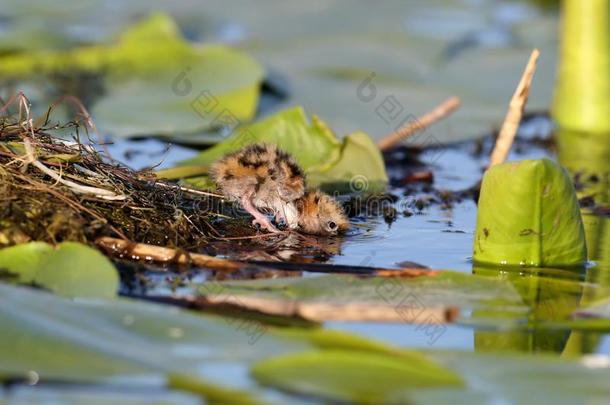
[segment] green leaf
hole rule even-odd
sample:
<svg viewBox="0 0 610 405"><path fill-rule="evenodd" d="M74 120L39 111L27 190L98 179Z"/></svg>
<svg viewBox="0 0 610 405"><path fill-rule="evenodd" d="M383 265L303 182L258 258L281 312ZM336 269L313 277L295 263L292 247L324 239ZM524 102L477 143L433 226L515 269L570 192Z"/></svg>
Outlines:
<svg viewBox="0 0 610 405"><path fill-rule="evenodd" d="M119 278L115 268L108 258L95 249L79 243L71 242L65 242L58 245L55 249L50 245L40 242L32 242L0 250L0 268L4 268L18 276L18 281L22 283L34 283L63 296L70 297L99 297L110 298L116 296L119 285Z"/></svg>
<svg viewBox="0 0 610 405"><path fill-rule="evenodd" d="M269 142L280 146L286 151L293 154L300 164L306 169L326 164L328 160L332 162L338 159L338 149L341 143L321 120L314 117L310 123L304 110L300 107L289 108L239 130L224 141L204 151L197 156L183 161L180 165L207 167L213 162L227 154L242 148L247 145L259 142Z"/></svg>
<svg viewBox="0 0 610 405"><path fill-rule="evenodd" d="M365 354L394 356L397 349L342 332L313 329L273 329L253 319L200 315L177 308L119 298L110 300L65 299L42 291L0 284L0 326L0 379L26 377L34 370L41 382L58 381L126 386L127 382L132 387L168 386L173 388L202 394L206 399L220 403L254 403L261 392L241 378L226 378L234 374L218 373L215 370L236 367L239 373L246 371L250 363L271 356L322 348L348 350L356 355ZM408 353L401 356L418 362L423 356L417 353Z"/></svg>
<svg viewBox="0 0 610 405"><path fill-rule="evenodd" d="M252 375L261 383L299 394L318 396L332 400L354 403L377 403L386 401L400 392L416 388L461 386L463 382L459 375L438 365L422 356L416 359L409 356L402 357L399 353L393 355L339 350L322 350L279 356L256 363L252 369Z"/></svg>
<svg viewBox="0 0 610 405"><path fill-rule="evenodd" d="M82 71L105 74L105 95L92 109L100 130L114 135L125 136L188 134L220 126L215 120L222 114L227 115L238 121L250 120L255 114L263 71L258 63L242 53L224 46L214 45L195 47L183 39L175 22L166 14L156 13L143 20L126 31L116 44L85 46L66 51L43 51L20 54L10 54L0 57L0 77L28 78L37 75Z"/></svg>
<svg viewBox="0 0 610 405"><path fill-rule="evenodd" d="M119 285L119 279L118 272L108 258L95 249L79 243L71 242L63 242L46 259L41 265L36 273L35 282L44 286L57 294L68 297L90 297L111 298L116 296Z"/></svg>
<svg viewBox="0 0 610 405"><path fill-rule="evenodd" d="M223 403L239 398L241 403L254 403L255 394L250 396L235 383L223 380L221 376L210 378L204 369L232 362L246 362L274 353L311 348L309 343L275 336L262 325L210 316L199 316L180 309L122 299L70 300L37 290L0 284L0 322L2 329L0 336L0 379L26 377L34 370L41 381L64 381L74 383L113 384L150 388L151 384L159 388L167 386L198 393ZM259 334L255 344L249 344L254 333Z"/></svg>
<svg viewBox="0 0 610 405"><path fill-rule="evenodd" d="M5 270L17 276L20 282L25 283L30 283L34 281L38 270L53 250L52 246L43 242L31 242L1 249L0 250L0 269Z"/></svg>
<svg viewBox="0 0 610 405"><path fill-rule="evenodd" d="M485 173L481 188L474 245L474 260L482 263L552 267L573 266L581 266L588 260L583 226L578 203L571 180L563 168L548 159L503 163L492 167Z"/></svg>
<svg viewBox="0 0 610 405"><path fill-rule="evenodd" d="M324 186L331 188L341 184L345 190L352 180L362 178L368 188L354 191L376 191L383 190L388 180L381 154L370 138L360 131L349 135L340 142L323 121L314 115L310 123L302 107L296 107L279 112L256 123L241 129L224 141L204 151L195 157L181 162L177 168L158 172L158 177L167 178L187 174L192 176L198 172L202 174L206 173L209 165L226 154L253 143L264 142L275 144L293 155L308 174L308 186ZM201 185L209 185L205 178L194 178L188 181Z"/></svg>
<svg viewBox="0 0 610 405"><path fill-rule="evenodd" d="M313 170L308 177L308 183L314 185L320 184L327 190L343 192L359 192L363 193L370 192L384 191L388 180L383 159L375 144L369 136L362 132L355 132L342 139L341 153L338 160L327 168L320 168L320 170Z"/></svg>
<svg viewBox="0 0 610 405"><path fill-rule="evenodd" d="M553 106L553 115L561 127L568 129L596 133L600 139L607 141L610 130L610 61L610 0L593 0L588 2L566 1L562 2L563 22L561 33L561 59L559 65L557 86Z"/></svg>

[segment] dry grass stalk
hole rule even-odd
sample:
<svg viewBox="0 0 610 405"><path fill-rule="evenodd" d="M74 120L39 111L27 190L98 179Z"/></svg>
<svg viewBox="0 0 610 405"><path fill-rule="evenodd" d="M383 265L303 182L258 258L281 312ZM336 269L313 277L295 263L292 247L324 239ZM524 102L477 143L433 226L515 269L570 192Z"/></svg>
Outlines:
<svg viewBox="0 0 610 405"><path fill-rule="evenodd" d="M538 49L534 49L531 54L520 81L510 101L509 108L492 152L490 159L490 167L504 162L508 156L521 121L525 106L527 102L532 81L536 68L540 53Z"/></svg>
<svg viewBox="0 0 610 405"><path fill-rule="evenodd" d="M96 245L110 255L116 257L130 260L154 262L166 264L187 265L208 269L227 271L233 271L241 269L247 266L263 271L276 270L282 271L348 274L364 276L374 276L386 278L410 278L436 276L443 271L424 268L413 268L385 269L372 267L341 265L331 265L314 263L274 262L255 261L251 262L244 262L228 260L197 253L193 253L182 250L141 243L135 243L128 240L106 237L96 239Z"/></svg>
<svg viewBox="0 0 610 405"><path fill-rule="evenodd" d="M233 261L197 253L192 253L181 250L141 243L135 243L125 240L108 237L102 237L96 240L96 245L109 254L116 257L132 260L140 260L161 263L168 263L180 265L192 265L198 267L227 271L233 271L238 270L244 267L243 263Z"/></svg>
<svg viewBox="0 0 610 405"><path fill-rule="evenodd" d="M460 99L457 97L451 97L440 104L432 110L426 113L420 117L402 127L378 141L377 144L380 150L385 151L397 146L402 140L414 134L423 130L434 123L449 115L460 106Z"/></svg>

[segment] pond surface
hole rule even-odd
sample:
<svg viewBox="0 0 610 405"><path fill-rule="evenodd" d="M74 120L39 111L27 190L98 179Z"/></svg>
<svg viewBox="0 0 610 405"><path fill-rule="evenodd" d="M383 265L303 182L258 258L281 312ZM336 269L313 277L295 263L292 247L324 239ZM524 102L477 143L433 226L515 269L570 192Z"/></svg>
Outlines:
<svg viewBox="0 0 610 405"><path fill-rule="evenodd" d="M492 143L491 137L480 141L465 142L457 145L424 151L417 158L426 165L415 169L432 169L435 178L430 186L411 191L404 187L390 187L391 194L399 198L390 206L395 207L397 214L394 220L388 221L379 213L366 211L352 219L352 230L338 241L331 241L335 254L328 259L328 263L389 268L400 267L400 263L414 263L434 269L446 269L469 274L473 272L472 250L477 211L474 198L462 198L447 206L432 204L419 210L413 202L439 190L459 192L477 184L487 163L488 150ZM457 323L444 326L432 334L420 325L400 324L328 322L326 326L353 332L398 345L421 348L474 350L511 350L539 352L543 351L560 352L566 348L565 344L545 345L546 331L537 329L516 332L509 327L505 332L495 331L494 338L501 342L503 333L506 339L514 339L515 334L534 343L525 346L500 344L495 349L493 343L478 349L476 344L478 331L489 329L489 324L477 324L477 317L465 310ZM522 139L517 142L509 159L557 158L554 147L549 147L550 127L544 117L529 119L520 130ZM130 150L147 151L139 154L127 154L133 166L150 164L151 157L165 156L161 166L171 165L173 160L188 157L195 152L184 147L173 146L168 150L163 142L148 140L115 143L110 150L118 156ZM610 263L602 261L590 261L588 273L567 277L577 282L604 279L602 275L610 273ZM580 347L577 352L610 354L610 336L588 331L585 335L597 342L594 346ZM165 276L160 276L155 287L146 292L164 295L191 293L189 288L171 289ZM389 166L390 178L404 175L405 167ZM608 217L596 217L602 227L608 227ZM526 268L522 270L522 278L534 277ZM558 299L562 300L561 294L552 291L539 294L558 294ZM302 277L319 277L319 275L304 273ZM571 310L577 309L577 298L571 305ZM553 277L554 271L546 268L545 273ZM195 277L192 282L202 282L205 278ZM225 257L236 257L235 253L226 253ZM557 273L560 278L565 274L558 268ZM570 329L563 331L570 336Z"/></svg>

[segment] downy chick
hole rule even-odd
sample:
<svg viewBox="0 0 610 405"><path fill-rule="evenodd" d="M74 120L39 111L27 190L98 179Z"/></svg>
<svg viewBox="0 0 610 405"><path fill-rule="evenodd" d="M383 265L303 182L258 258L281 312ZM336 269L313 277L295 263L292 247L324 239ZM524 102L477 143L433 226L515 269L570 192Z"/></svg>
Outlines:
<svg viewBox="0 0 610 405"><path fill-rule="evenodd" d="M305 188L303 171L292 156L270 144L252 144L238 151L227 155L211 165L210 174L222 193L231 199L239 202L246 211L254 217L253 224L258 225L272 232L278 231L261 210L272 212L276 219L282 221L293 228L297 222L297 211L293 201L303 196Z"/></svg>

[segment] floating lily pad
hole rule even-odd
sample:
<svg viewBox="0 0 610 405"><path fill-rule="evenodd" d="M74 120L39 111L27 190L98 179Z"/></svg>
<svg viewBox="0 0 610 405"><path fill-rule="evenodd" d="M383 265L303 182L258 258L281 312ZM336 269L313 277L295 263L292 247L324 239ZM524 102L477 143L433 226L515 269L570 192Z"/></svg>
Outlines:
<svg viewBox="0 0 610 405"><path fill-rule="evenodd" d="M0 269L4 269L16 276L20 283L32 283L43 287L63 296L72 297L103 297L108 298L116 296L119 284L118 274L112 263L97 250L82 244L73 242L64 242L55 248L42 242L33 242L0 250Z"/></svg>
<svg viewBox="0 0 610 405"><path fill-rule="evenodd" d="M8 272L17 277L20 282L25 283L30 283L34 281L38 270L44 262L46 257L52 253L53 249L51 245L43 242L30 242L6 248L0 249L0 269Z"/></svg>
<svg viewBox="0 0 610 405"><path fill-rule="evenodd" d="M100 130L113 135L126 136L160 135L193 133L207 129L222 127L227 119L246 121L253 117L256 109L263 72L259 64L244 54L225 46L211 45L197 47L190 44L182 38L174 21L166 15L157 13L152 15L132 27L121 36L116 44L85 46L66 51L45 51L11 54L0 57L0 77L25 78L46 74L77 72L99 73L104 75L105 95L92 109Z"/></svg>
<svg viewBox="0 0 610 405"><path fill-rule="evenodd" d="M218 374L214 371L227 365L243 368L244 373L250 363L273 356L316 349L347 350L356 353L391 353L396 349L345 333L314 329L286 329L276 330L252 318L237 318L200 315L177 308L124 299L68 300L42 291L0 284L0 300L6 304L0 307L0 323L3 327L0 337L0 379L22 377L27 379L33 370L40 381L65 381L74 383L113 384L130 384L135 387L167 386L201 394L208 399L220 403L251 403L264 394L250 385ZM413 358L421 356L414 352Z"/></svg>
<svg viewBox="0 0 610 405"><path fill-rule="evenodd" d="M0 379L23 377L27 379L34 372L39 381L63 381L77 383L113 384L162 388L168 385L183 390L192 391L223 403L239 400L243 403L253 403L255 398L227 382L212 383L202 372L204 365L234 360L245 361L278 351L297 350L311 347L303 340L292 343L290 339L272 337L272 333L262 329L256 346L247 343L256 325L232 323L218 318L193 315L178 309L120 299L69 300L44 292L0 284L0 300L5 303L0 309L0 322L3 326L0 336Z"/></svg>

